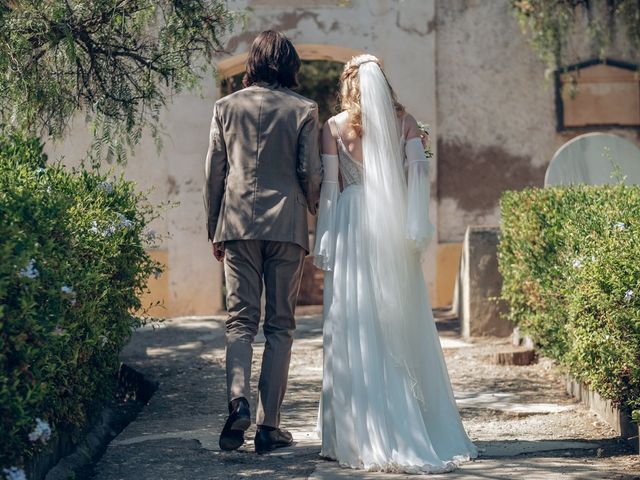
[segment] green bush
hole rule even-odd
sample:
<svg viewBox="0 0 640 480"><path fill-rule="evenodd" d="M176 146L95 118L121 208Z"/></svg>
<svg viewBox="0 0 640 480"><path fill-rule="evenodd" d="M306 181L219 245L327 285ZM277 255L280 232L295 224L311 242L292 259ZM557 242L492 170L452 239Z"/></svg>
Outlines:
<svg viewBox="0 0 640 480"><path fill-rule="evenodd" d="M153 214L152 208L130 182L79 169L71 172L59 165L46 165L40 141L14 135L0 135L0 322L0 469L23 465L30 455L48 439L48 425L54 431L77 432L84 422L90 405L110 395L119 364L118 354L132 332L145 318L139 296L145 290L148 276L160 273L160 267L145 253L145 246L151 246L153 234L144 231Z"/></svg>
<svg viewBox="0 0 640 480"><path fill-rule="evenodd" d="M533 337L543 352L558 360L571 374L584 382L603 396L630 410L640 409L640 256L640 187L620 185L578 186L568 188L528 189L517 192L506 192L501 198L502 234L499 249L499 266L503 279L502 298L508 302L510 319Z"/></svg>

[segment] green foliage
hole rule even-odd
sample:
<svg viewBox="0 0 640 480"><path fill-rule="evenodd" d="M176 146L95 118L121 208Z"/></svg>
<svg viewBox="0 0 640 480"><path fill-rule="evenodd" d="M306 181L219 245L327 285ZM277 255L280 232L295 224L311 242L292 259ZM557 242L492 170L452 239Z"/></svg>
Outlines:
<svg viewBox="0 0 640 480"><path fill-rule="evenodd" d="M15 135L0 136L0 289L0 448L0 468L23 463L41 443L28 440L38 418L48 422L55 432L59 430L73 431L84 423L89 403L106 397L111 393L118 364L118 353L129 337L133 328L145 321L144 313L137 318L131 314L144 312L138 296L145 290L149 275L160 273L160 265L153 262L144 249L150 246L145 228L154 215L143 195L135 193L133 183L82 170L70 172L58 165L46 166L40 141Z"/></svg>
<svg viewBox="0 0 640 480"><path fill-rule="evenodd" d="M622 27L626 32L626 37L629 43L629 55L636 55L640 45L640 3L636 0L612 0L605 2L592 2L588 0L510 0L510 6L523 32L528 35L531 45L548 66L549 72L564 67L565 54L575 49L571 42L581 38L575 35L582 28L586 29L596 55L604 59L616 35L616 28Z"/></svg>
<svg viewBox="0 0 640 480"><path fill-rule="evenodd" d="M502 235L499 247L499 267L504 280L502 297L510 307L509 318L533 336L543 352L555 358L575 376L589 385L603 396L631 410L640 408L640 240L640 187L618 184L603 186L578 186L567 188L529 189L517 192L506 192L501 199L502 221Z"/></svg>
<svg viewBox="0 0 640 480"><path fill-rule="evenodd" d="M338 100L338 93L340 77L344 64L340 62L330 61L316 61L302 60L301 68L298 74L298 79L299 87L295 89L300 94L315 101L318 105L320 123L323 124L326 120L340 111ZM220 84L220 89L223 95L228 95L243 88L242 83L244 72L228 78L221 79Z"/></svg>
<svg viewBox="0 0 640 480"><path fill-rule="evenodd" d="M200 76L208 70L211 55L222 50L221 37L233 26L234 14L228 11L223 0L73 0L15 0L0 3L0 95L0 122L25 129L34 134L62 136L76 112L83 111L87 114L94 137L93 153L95 157L123 161L127 153L139 140L144 127L148 127L159 142L159 113L172 94L197 86Z"/></svg>
<svg viewBox="0 0 640 480"><path fill-rule="evenodd" d="M300 86L296 91L306 97L314 100L318 105L320 121L322 125L326 120L340 111L338 103L338 93L340 76L344 67L343 63L331 61L303 61L301 67L298 77Z"/></svg>

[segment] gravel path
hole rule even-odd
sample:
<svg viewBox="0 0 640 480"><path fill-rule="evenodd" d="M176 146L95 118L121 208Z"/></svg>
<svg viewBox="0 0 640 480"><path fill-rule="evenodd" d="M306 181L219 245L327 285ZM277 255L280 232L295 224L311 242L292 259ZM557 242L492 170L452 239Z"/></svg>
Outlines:
<svg viewBox="0 0 640 480"><path fill-rule="evenodd" d="M226 416L224 361L224 318L184 318L167 321L157 328L145 327L137 332L123 354L123 361L160 383L159 389L137 418L109 445L103 457L95 466L92 478L96 480L178 480L268 478L280 479L411 478L406 476L375 474L343 469L318 457L320 446L314 432L322 372L321 317L316 309L307 309L300 312L293 351L288 393L283 408L283 425L293 432L296 446L269 455L256 456L250 440L237 452L221 452L217 446L218 435ZM438 324L451 378L468 432L481 451L481 458L450 474L428 477L452 479L556 479L640 479L640 459L617 441L611 428L565 394L557 372L548 360L528 367L505 367L490 365L486 355L506 342L496 339L487 339L470 344L459 340L454 320L441 320ZM260 367L263 338L259 338L255 350L253 377L255 386ZM255 431L252 427L247 436L251 440Z"/></svg>

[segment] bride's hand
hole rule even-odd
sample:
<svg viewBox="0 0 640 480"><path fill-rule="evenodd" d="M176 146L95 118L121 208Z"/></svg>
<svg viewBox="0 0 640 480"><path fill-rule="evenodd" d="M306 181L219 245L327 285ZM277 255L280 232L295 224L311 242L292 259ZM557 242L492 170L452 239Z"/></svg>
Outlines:
<svg viewBox="0 0 640 480"><path fill-rule="evenodd" d="M220 242L221 243L213 243L212 246L212 251L214 256L219 262L223 262L225 252L224 247L224 243Z"/></svg>

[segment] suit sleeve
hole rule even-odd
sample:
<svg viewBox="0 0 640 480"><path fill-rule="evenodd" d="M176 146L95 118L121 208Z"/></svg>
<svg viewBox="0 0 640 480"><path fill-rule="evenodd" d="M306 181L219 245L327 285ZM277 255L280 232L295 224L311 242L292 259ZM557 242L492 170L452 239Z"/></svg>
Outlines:
<svg viewBox="0 0 640 480"><path fill-rule="evenodd" d="M214 106L209 137L209 145L206 157L205 166L205 183L203 193L207 224L208 239L213 242L222 205L225 188L227 169L228 167L226 146L222 132L218 105Z"/></svg>
<svg viewBox="0 0 640 480"><path fill-rule="evenodd" d="M297 172L299 182L305 195L310 213L315 215L317 211L320 194L320 188L322 180L322 165L319 152L319 133L318 110L315 104L310 110L304 122L299 135L298 142L298 149Z"/></svg>

